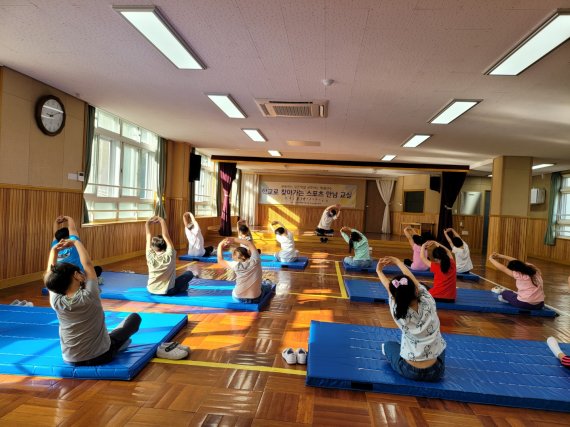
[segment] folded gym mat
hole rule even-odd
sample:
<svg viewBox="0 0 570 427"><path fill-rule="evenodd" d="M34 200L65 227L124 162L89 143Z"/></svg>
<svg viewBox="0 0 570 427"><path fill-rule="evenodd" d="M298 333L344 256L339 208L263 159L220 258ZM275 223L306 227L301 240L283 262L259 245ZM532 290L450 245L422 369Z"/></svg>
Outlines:
<svg viewBox="0 0 570 427"><path fill-rule="evenodd" d="M418 382L407 379L394 372L381 352L381 343L387 341L399 341L401 333L398 329L312 321L309 336L309 355L306 384L311 386L377 392L454 400L465 402L490 404L523 408L570 412L570 394L567 387L570 382L570 369L564 368L549 350L545 342L490 338L453 334L443 334L447 344L445 359L446 363L444 379L438 383ZM570 344L562 344L561 348L569 354Z"/></svg>
<svg viewBox="0 0 570 427"><path fill-rule="evenodd" d="M348 272L359 272L374 273L376 272L377 264L378 260L373 258L371 267L366 267L362 268L351 266L343 262L344 269ZM456 278L470 281L479 281L481 277L473 273L469 272L470 273L458 273ZM392 275L395 274L401 274L401 270L396 266L390 265L383 268L383 273ZM415 276L420 277L429 277L433 278L433 273L428 270L426 271L422 271L410 270Z"/></svg>
<svg viewBox="0 0 570 427"><path fill-rule="evenodd" d="M297 257L297 260L293 262L282 262L276 261L274 255L270 254L262 254L260 255L262 267L269 268L277 268L300 269L305 269L308 264L308 257ZM198 257L189 255L182 255L178 258L181 260L188 261L198 261L208 263L217 263L217 256L202 257ZM231 260L231 254L228 252L224 252L224 260Z"/></svg>
<svg viewBox="0 0 570 427"><path fill-rule="evenodd" d="M452 310L459 310L477 312L488 312L510 314L522 314L541 317L553 317L558 316L556 312L548 308L544 308L540 310L524 310L498 301L497 295L488 290L457 288L457 295L455 303L436 302L437 309ZM345 284L349 297L351 301L388 303L388 293L379 281L374 281L345 279Z"/></svg>
<svg viewBox="0 0 570 427"><path fill-rule="evenodd" d="M480 276L470 272L468 273L458 273L457 276L458 279L473 281L479 281ZM383 268L384 274L401 274L401 270L397 266L393 265L389 265ZM424 271L410 270L416 277L428 277L433 278L433 273L428 270Z"/></svg>
<svg viewBox="0 0 570 427"><path fill-rule="evenodd" d="M126 350L118 354L112 362L104 365L75 367L64 362L62 358L58 331L59 325L56 314L51 308L41 307L25 307L0 305L0 373L33 376L43 376L84 379L108 379L131 380L154 356L159 344L174 337L187 322L187 315L175 314L140 313L142 320L139 331L132 336L132 342ZM129 313L115 312L105 312L106 323L109 331L116 327Z"/></svg>
<svg viewBox="0 0 570 427"><path fill-rule="evenodd" d="M247 304L234 301L231 294L236 282L219 280L193 279L189 282L191 286L186 293L182 293L172 296L154 295L149 293L146 288L148 276L139 274L111 272L103 272L104 283L101 287L101 299L111 299L190 306L218 308L247 311L260 311L269 301L273 293L268 294L258 303ZM43 288L43 293L47 295L47 289Z"/></svg>

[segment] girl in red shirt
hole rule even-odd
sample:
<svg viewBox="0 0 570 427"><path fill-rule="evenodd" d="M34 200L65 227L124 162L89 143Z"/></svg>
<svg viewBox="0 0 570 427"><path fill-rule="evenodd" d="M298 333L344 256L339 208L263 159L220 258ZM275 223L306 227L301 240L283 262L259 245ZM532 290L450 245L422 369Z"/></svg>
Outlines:
<svg viewBox="0 0 570 427"><path fill-rule="evenodd" d="M433 287L428 290L436 301L443 302L455 302L457 290L456 287L456 265L452 253L444 246L434 241L427 241L422 246L420 253L421 259L429 268L434 275ZM433 247L432 255L433 261L429 260L426 255L426 249Z"/></svg>

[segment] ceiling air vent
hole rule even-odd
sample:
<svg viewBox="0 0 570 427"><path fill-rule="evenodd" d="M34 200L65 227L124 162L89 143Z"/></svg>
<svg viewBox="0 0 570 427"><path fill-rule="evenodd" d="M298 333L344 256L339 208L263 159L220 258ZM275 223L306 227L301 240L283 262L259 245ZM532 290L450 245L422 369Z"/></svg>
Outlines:
<svg viewBox="0 0 570 427"><path fill-rule="evenodd" d="M328 101L308 101L299 102L277 101L266 99L256 99L256 102L260 109L264 117L312 118L323 118L327 117L327 113Z"/></svg>

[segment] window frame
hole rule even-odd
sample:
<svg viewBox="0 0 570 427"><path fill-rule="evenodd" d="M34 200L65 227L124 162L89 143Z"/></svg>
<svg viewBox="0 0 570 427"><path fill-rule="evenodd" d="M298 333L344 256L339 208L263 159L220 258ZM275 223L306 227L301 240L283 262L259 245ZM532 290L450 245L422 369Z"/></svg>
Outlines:
<svg viewBox="0 0 570 427"><path fill-rule="evenodd" d="M566 179L569 181L566 187L562 186L556 196L558 199L558 203L556 215L555 232L556 238L570 240L570 177L570 173L566 173L561 175L562 181L562 185ZM568 212L566 215L567 219L561 219L562 202L563 198L567 198L567 205L569 205ZM563 227L567 230L565 235L561 235L561 229Z"/></svg>
<svg viewBox="0 0 570 427"><path fill-rule="evenodd" d="M217 210L217 194L218 168L217 163L212 161L210 156L197 152L195 153L201 156L200 176L200 180L195 182L194 191L194 214L196 218L201 218L218 217ZM208 215L203 212L199 212L199 208L203 211L200 207L209 205ZM210 195L206 194L199 194L198 191L204 189L206 193L210 192ZM210 199L205 201L204 200L198 201L197 197L206 198ZM210 181L206 184L202 184L208 181ZM207 169L203 168L207 165Z"/></svg>

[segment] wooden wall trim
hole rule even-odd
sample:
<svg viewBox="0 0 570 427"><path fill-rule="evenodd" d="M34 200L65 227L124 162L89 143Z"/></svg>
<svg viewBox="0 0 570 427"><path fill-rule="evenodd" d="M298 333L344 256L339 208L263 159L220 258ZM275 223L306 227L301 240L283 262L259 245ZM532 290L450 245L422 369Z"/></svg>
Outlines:
<svg viewBox="0 0 570 427"><path fill-rule="evenodd" d="M78 189L61 188L49 187L38 187L25 185L13 184L0 183L0 189L16 189L23 190L42 191L61 192L70 193L83 194L83 191Z"/></svg>

